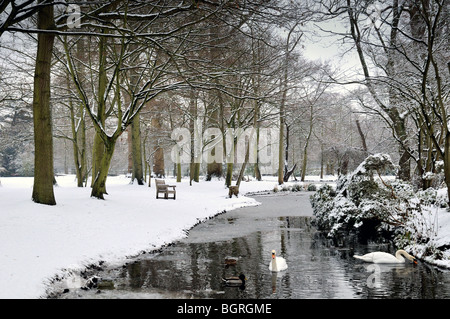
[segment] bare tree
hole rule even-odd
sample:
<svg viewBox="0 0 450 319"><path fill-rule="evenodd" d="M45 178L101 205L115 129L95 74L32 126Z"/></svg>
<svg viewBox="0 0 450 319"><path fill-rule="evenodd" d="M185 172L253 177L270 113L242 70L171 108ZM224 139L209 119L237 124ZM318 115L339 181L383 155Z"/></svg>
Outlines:
<svg viewBox="0 0 450 319"><path fill-rule="evenodd" d="M52 124L50 101L50 75L53 46L55 35L53 34L40 33L38 36L38 44L36 60L33 102L33 110L35 146L35 164L34 181L32 198L34 202L49 205L55 205L56 201L54 196L53 189L54 170L53 169L53 147ZM46 6L39 9L37 27L41 30L48 30L54 28L54 11L52 6ZM37 2L41 4L43 0Z"/></svg>

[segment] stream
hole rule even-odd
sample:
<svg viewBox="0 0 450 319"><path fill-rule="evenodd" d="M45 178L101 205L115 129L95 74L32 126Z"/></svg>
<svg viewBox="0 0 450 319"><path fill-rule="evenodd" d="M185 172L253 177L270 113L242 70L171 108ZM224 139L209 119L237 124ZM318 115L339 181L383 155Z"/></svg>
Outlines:
<svg viewBox="0 0 450 319"><path fill-rule="evenodd" d="M412 298L450 298L450 271L431 266L419 261L418 266L410 263L394 265L375 265L362 262L353 258L353 254L363 254L374 251L396 252L391 245L370 243L363 244L352 241L345 243L333 243L314 227L312 211L309 201L310 191L296 193L257 195L253 197L262 205L237 209L217 216L191 229L187 237L155 253L141 255L118 268L102 270L95 274L109 284L101 289L71 289L58 298L122 298L172 298L255 299L277 298L284 299L331 298L335 299ZM273 273L268 269L273 249L287 261L288 268L285 272ZM245 286L237 287L224 286L222 277L237 276L242 273L247 277ZM229 255L238 259L235 265L226 265L225 260Z"/></svg>

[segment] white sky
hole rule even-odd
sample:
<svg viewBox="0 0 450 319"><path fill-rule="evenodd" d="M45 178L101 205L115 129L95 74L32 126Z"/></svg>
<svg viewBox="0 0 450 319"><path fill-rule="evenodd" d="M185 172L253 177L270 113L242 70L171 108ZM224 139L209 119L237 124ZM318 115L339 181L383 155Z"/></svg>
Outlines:
<svg viewBox="0 0 450 319"><path fill-rule="evenodd" d="M312 60L331 61L337 65L347 68L352 68L357 67L359 71L360 67L356 52L352 49L348 43L343 43L342 36L331 34L323 30L343 33L348 32L347 28L342 22L333 20L319 23L310 24L307 28L303 42L304 46L303 52L305 57Z"/></svg>
<svg viewBox="0 0 450 319"><path fill-rule="evenodd" d="M330 62L334 69L340 69L339 78L343 81L350 81L355 78L355 74L361 74L361 67L356 50L352 48L348 39L344 44L342 37L325 31L324 30L343 33L348 32L348 28L342 22L333 20L324 22L311 24L307 26L307 30L304 35L302 52L305 58L312 60L317 60L323 62ZM349 85L341 88L343 90L355 88L356 85Z"/></svg>

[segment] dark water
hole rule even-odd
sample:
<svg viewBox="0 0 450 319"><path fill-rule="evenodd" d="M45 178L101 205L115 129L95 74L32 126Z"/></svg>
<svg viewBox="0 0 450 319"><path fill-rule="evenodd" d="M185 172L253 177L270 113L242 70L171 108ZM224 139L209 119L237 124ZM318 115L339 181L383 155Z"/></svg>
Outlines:
<svg viewBox="0 0 450 319"><path fill-rule="evenodd" d="M85 291L71 289L63 298L220 298L226 299L269 298L443 298L450 298L450 272L423 264L379 265L366 264L353 258L353 253L362 254L373 251L384 251L393 252L391 247L384 245L366 245L354 244L336 247L313 227L308 192L288 195L256 197L262 206L245 208L226 213L193 228L187 238L155 254L144 255L120 268L99 272L97 276L112 280L115 290L102 290L99 294L96 289ZM272 249L287 260L288 270L272 274L268 269ZM227 287L223 285L221 277L238 275L243 272L247 278L245 287ZM235 266L226 266L224 262L227 255L239 258Z"/></svg>

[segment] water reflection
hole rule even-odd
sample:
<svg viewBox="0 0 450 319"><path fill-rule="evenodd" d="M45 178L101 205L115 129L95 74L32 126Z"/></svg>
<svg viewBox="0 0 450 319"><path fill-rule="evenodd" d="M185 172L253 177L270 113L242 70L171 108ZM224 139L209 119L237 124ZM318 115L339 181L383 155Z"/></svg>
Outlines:
<svg viewBox="0 0 450 319"><path fill-rule="evenodd" d="M232 213L224 214L194 228L186 239L160 252L132 262L119 269L114 269L103 272L98 276L113 278L116 289L95 294L87 292L76 297L103 298L165 298L222 298L226 299L267 298L450 298L450 273L421 263L416 266L411 264L397 265L371 265L356 260L352 257L354 253L363 254L370 251L379 250L388 251L393 248L386 245L360 245L351 241L338 248L314 228L311 216L283 216L271 217L266 214L253 214L243 209ZM289 268L285 271L273 274L268 270L272 249L276 250L278 255L286 258ZM225 286L222 281L223 277L235 276L244 273L247 278L245 289ZM226 256L234 256L238 258L236 265L225 265ZM67 294L68 298L75 297Z"/></svg>

